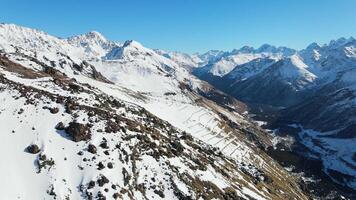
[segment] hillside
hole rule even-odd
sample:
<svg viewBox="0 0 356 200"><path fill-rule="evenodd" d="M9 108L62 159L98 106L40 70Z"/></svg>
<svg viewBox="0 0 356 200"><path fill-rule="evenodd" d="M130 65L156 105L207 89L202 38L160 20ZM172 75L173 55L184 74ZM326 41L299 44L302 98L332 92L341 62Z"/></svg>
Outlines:
<svg viewBox="0 0 356 200"><path fill-rule="evenodd" d="M2 126L2 143L0 150L4 153L0 173L7 183L1 186L2 196L7 199L201 199L307 199L307 194L300 189L300 176L288 172L264 152L272 144L270 136L243 114L246 108L244 104L235 100L194 77L184 68L167 57L162 56L134 41L127 41L123 43L111 42L96 32L66 39L60 39L43 32L10 24L1 24L0 29L0 45L1 49L0 64L0 122Z"/></svg>

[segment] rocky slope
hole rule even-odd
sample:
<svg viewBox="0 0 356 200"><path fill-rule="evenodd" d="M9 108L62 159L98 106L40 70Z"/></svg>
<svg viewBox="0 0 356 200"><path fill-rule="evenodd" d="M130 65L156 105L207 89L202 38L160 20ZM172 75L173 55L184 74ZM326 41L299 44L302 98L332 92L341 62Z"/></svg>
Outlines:
<svg viewBox="0 0 356 200"><path fill-rule="evenodd" d="M269 135L243 115L245 105L214 89L210 85L191 76L188 71L169 58L162 56L134 41L127 41L123 45L109 41L99 34L95 32L67 39L60 39L39 31L14 25L0 24L0 31L0 120L2 130L0 150L4 152L0 166L0 176L5 178L7 184L1 184L2 197L8 199L202 199L307 199L306 192L300 189L299 176L289 173L264 152L272 143Z"/></svg>

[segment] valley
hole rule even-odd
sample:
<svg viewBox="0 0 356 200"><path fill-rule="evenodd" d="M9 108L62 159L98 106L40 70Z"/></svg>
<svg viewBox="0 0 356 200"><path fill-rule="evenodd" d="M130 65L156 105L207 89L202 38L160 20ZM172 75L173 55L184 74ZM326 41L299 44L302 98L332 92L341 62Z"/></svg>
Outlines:
<svg viewBox="0 0 356 200"><path fill-rule="evenodd" d="M276 122L280 117L280 109L272 106L255 104L248 104L250 117L260 123L262 128L266 129L269 133L273 135L273 145L267 149L267 154L269 155L277 161L284 167L293 173L299 174L303 177L301 182L299 183L303 189L316 199L336 199L341 196L351 199L355 198L355 191L349 188L341 186L337 183L324 172L323 162L318 159L317 155L310 155L312 149L304 144L303 143L303 139L298 136L300 131L296 128L289 126L290 123L284 122L284 124L276 124ZM335 176L339 176L336 173Z"/></svg>
<svg viewBox="0 0 356 200"><path fill-rule="evenodd" d="M278 140L275 150L271 151L270 155L284 164L289 163L295 167L294 171L302 171L317 177L318 181L309 185L319 186L321 182L326 184L321 190L311 189L318 196L335 193L335 197L344 193L351 199L355 197L354 185L355 181L355 160L353 159L355 152L356 136L353 128L354 120L354 94L354 79L353 74L355 63L355 51L356 40L352 38L347 39L341 38L323 46L313 43L305 49L291 55L285 55L285 52L268 51L261 54L261 51L250 48L247 53L244 47L234 53L195 70L194 74L230 95L247 104L249 113L264 128L269 129ZM238 59L232 64L227 64L225 60L231 57ZM348 188L343 187L338 184L346 184ZM241 59L247 57L252 59Z"/></svg>

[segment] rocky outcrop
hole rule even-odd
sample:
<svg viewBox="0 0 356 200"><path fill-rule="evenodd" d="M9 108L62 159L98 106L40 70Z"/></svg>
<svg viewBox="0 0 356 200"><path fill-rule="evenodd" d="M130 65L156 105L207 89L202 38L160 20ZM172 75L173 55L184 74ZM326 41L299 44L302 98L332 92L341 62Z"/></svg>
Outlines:
<svg viewBox="0 0 356 200"><path fill-rule="evenodd" d="M90 129L88 125L82 124L75 122L71 122L67 128L65 129L66 133L70 136L72 140L76 142L89 140L91 137L91 133Z"/></svg>

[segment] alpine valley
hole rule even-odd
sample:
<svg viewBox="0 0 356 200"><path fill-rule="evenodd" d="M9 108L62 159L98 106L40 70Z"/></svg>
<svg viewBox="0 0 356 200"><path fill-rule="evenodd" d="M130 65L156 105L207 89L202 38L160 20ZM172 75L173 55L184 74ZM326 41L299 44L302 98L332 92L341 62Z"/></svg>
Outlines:
<svg viewBox="0 0 356 200"><path fill-rule="evenodd" d="M0 187L1 199L177 199L181 200L196 199L256 200L267 199L275 200L296 199L356 199L356 40L352 38L341 38L324 45L312 44L302 50L297 50L265 44L256 49L248 46L230 51L211 50L205 53L188 54L148 48L133 40L121 42L111 41L96 31L63 39L41 31L12 24L0 24L0 150L1 154L0 173L1 180Z"/></svg>

